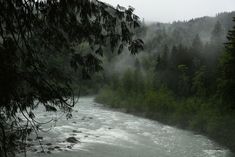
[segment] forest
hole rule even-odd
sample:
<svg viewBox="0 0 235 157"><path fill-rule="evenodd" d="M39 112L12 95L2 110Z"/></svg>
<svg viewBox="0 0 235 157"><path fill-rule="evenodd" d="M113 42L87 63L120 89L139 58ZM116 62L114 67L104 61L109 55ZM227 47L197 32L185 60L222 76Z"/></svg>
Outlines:
<svg viewBox="0 0 235 157"><path fill-rule="evenodd" d="M234 69L235 65L234 55L235 51L234 46L234 18L235 12L218 14L216 17L204 17L182 22L175 22L171 24L158 23L150 25L144 25L136 32L140 37L144 39L145 45L144 51L125 62L119 58L129 58L127 57L119 56L107 63L113 70L107 69L106 73L107 83L103 84L103 88L99 92L96 98L97 102L103 103L111 107L125 109L126 112L160 121L160 122L204 134L224 145L230 147L234 152L235 148L234 142L235 140L234 132L235 126L235 99L235 73Z"/></svg>

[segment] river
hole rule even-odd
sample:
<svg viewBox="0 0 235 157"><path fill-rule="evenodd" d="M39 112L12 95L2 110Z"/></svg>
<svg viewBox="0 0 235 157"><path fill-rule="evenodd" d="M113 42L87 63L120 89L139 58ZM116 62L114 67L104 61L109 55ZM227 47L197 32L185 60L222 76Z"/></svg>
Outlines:
<svg viewBox="0 0 235 157"><path fill-rule="evenodd" d="M103 105L95 103L93 97L84 97L79 99L79 103L74 107L73 118L68 120L60 113L53 114L49 112L44 112L42 108L37 110L36 115L40 121L44 122L51 118L60 118L57 122L50 123L43 126L45 130L51 128L50 131L38 133L43 137L40 145L33 135L28 142L32 145L28 149L27 155L30 157L230 157L234 156L231 152L215 143L204 136L195 134L191 132L182 130L143 118L105 108ZM74 144L65 141L69 137L74 137L80 142ZM45 153L40 153L43 149ZM23 156L22 154L17 156Z"/></svg>

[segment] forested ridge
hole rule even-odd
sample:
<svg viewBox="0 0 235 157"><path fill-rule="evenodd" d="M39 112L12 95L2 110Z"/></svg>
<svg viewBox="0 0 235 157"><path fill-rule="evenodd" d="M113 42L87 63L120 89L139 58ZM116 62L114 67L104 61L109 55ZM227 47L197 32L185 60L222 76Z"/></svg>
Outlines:
<svg viewBox="0 0 235 157"><path fill-rule="evenodd" d="M219 143L235 151L235 147L234 143L235 139L234 133L235 125L235 94L235 75L234 71L235 63L235 45L234 41L235 35L235 19L233 19L235 12L218 14L216 17L205 17L183 22L175 22L171 24L166 24L158 23L142 26L136 33L143 38L145 42L145 50L134 58L129 58L124 62L117 59L118 57L109 63L113 70L107 68L106 77L107 82L100 91L96 99L97 102L103 103L111 107L124 109L128 112L154 119L167 124L205 134L215 140Z"/></svg>

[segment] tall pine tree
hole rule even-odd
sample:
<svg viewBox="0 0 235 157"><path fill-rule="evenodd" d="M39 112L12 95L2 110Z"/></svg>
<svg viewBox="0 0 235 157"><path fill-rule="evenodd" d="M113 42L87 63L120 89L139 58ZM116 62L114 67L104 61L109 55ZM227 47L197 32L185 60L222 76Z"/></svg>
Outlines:
<svg viewBox="0 0 235 157"><path fill-rule="evenodd" d="M228 104L229 109L235 109L235 25L231 31L230 30L227 37L228 41L225 46L226 50L222 57L221 56L220 67L220 76L218 88L218 92L220 95L222 99L225 104ZM235 22L235 17L233 21Z"/></svg>

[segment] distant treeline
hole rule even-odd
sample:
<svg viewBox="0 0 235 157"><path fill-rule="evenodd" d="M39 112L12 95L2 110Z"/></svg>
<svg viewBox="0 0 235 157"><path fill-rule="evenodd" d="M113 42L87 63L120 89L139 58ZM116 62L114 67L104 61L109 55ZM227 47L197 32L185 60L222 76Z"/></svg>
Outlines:
<svg viewBox="0 0 235 157"><path fill-rule="evenodd" d="M235 12L219 14L215 19L207 17L191 20L187 22L176 22L172 24L163 24L159 23L148 26L145 25L136 33L145 39L145 51L132 59L132 67L120 72L109 73L105 70L103 75L106 80L95 101L117 108L124 108L129 112L142 115L152 119L155 119L164 123L172 125L202 133L214 139L221 144L228 147L235 152L235 136L234 132L235 128L235 35L235 28L232 20L235 16ZM111 66L118 62L115 60L105 64Z"/></svg>

